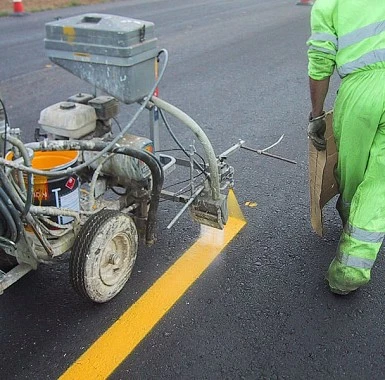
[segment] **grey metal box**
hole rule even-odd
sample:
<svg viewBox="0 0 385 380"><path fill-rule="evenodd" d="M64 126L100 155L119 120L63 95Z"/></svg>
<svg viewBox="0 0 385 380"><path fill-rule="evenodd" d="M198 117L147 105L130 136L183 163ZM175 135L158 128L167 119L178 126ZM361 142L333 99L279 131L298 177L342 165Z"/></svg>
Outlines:
<svg viewBox="0 0 385 380"><path fill-rule="evenodd" d="M46 31L45 46L48 56L52 61L70 72L112 95L125 103L132 103L140 100L148 94L155 82L155 60L158 54L157 45L157 40L154 36L154 23L119 16L104 14L90 13L46 23Z"/></svg>

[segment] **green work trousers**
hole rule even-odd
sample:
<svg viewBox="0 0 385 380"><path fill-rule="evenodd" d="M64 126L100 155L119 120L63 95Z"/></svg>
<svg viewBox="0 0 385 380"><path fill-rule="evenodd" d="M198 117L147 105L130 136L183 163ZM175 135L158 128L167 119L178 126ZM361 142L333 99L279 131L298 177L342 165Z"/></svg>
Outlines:
<svg viewBox="0 0 385 380"><path fill-rule="evenodd" d="M350 75L343 79L337 97L334 109L334 133L339 156L336 171L336 175L341 195L337 205L344 227L337 250L336 256L330 265L327 275L329 285L332 289L344 292L352 291L369 282L372 268L385 235L385 79L385 69L374 69Z"/></svg>

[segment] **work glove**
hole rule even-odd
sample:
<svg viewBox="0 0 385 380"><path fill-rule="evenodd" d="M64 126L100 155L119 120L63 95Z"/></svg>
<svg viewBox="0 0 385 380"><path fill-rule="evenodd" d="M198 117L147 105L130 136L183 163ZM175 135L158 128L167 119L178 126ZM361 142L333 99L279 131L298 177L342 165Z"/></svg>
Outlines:
<svg viewBox="0 0 385 380"><path fill-rule="evenodd" d="M326 140L324 136L326 129L325 111L320 116L313 118L311 113L309 117L308 132L308 136L312 143L318 151L326 150Z"/></svg>

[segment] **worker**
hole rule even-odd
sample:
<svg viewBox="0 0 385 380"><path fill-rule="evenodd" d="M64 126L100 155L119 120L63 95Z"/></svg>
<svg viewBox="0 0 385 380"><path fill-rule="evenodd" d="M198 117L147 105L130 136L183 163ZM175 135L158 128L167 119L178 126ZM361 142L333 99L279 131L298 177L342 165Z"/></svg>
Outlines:
<svg viewBox="0 0 385 380"><path fill-rule="evenodd" d="M331 291L338 294L347 294L370 282L371 271L385 235L385 0L316 0L311 12L311 35L308 41L308 71L312 106L308 127L308 137L318 151L326 149L324 103L329 87L330 78L336 68L341 80L334 106L333 131L338 153L338 161L335 173L339 188L340 196L337 202L337 207L344 227L337 250L336 256L330 264L326 277Z"/></svg>

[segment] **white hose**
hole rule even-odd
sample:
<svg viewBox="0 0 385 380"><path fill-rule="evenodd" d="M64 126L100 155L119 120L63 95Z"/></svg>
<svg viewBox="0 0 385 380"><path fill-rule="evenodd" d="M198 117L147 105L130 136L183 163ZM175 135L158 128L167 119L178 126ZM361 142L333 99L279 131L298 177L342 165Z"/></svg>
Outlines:
<svg viewBox="0 0 385 380"><path fill-rule="evenodd" d="M201 143L205 152L207 160L208 160L210 176L210 183L212 194L213 200L218 200L220 195L220 183L217 162L216 156L212 146L207 136L200 127L192 118L182 111L176 107L157 97L152 97L151 100L153 104L164 111L169 113L178 119L188 127L189 127L196 136Z"/></svg>

